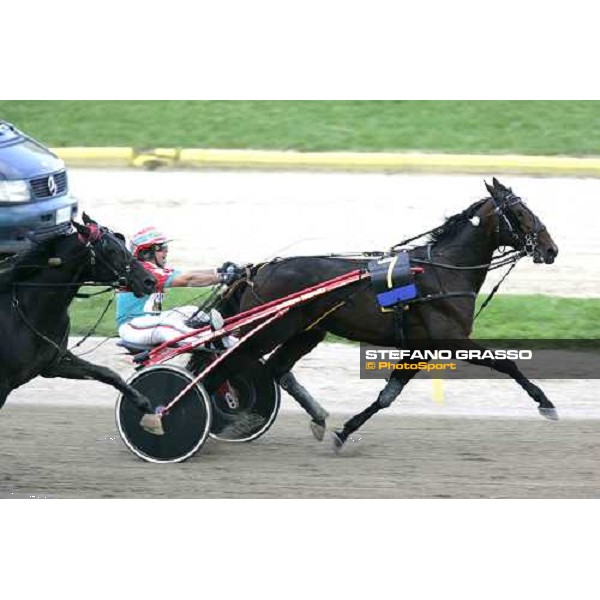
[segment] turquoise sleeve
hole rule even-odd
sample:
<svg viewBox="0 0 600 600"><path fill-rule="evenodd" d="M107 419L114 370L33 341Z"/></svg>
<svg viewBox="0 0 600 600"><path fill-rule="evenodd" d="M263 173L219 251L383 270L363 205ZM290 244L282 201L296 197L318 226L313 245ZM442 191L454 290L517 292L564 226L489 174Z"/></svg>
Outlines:
<svg viewBox="0 0 600 600"><path fill-rule="evenodd" d="M166 288L171 286L173 279L174 279L179 276L183 272L180 270L174 270L169 276L166 281L164 287Z"/></svg>

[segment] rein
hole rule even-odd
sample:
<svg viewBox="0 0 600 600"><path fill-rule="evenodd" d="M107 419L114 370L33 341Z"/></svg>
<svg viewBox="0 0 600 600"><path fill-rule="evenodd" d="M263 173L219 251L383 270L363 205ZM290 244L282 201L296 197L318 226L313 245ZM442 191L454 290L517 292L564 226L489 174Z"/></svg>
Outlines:
<svg viewBox="0 0 600 600"><path fill-rule="evenodd" d="M484 301L478 311L474 317L474 322L478 318L479 314L484 310L491 301L493 297L500 287L503 282L507 277L515 266L517 261L514 261L512 265L504 275L500 281L496 284L488 296Z"/></svg>
<svg viewBox="0 0 600 600"><path fill-rule="evenodd" d="M216 307L221 299L225 297L225 294L221 295L222 290L223 286L215 286L201 304L199 304L196 310L188 320L192 320L196 317L203 311L208 313L211 309ZM189 303L193 302L202 295L200 294L193 298ZM233 290L233 287L229 288Z"/></svg>
<svg viewBox="0 0 600 600"><path fill-rule="evenodd" d="M405 239L391 247L389 251L392 253L396 250L403 247L410 242L421 238L425 236L433 233L441 229L441 225L424 232L410 238Z"/></svg>
<svg viewBox="0 0 600 600"><path fill-rule="evenodd" d="M82 345L88 338L94 334L97 328L102 320L106 314L109 308L114 300L115 296L113 295L109 300L102 312L100 316L95 323L82 338L82 339L69 349L72 351ZM109 338L108 337L101 342L94 348L78 356L90 353L95 350Z"/></svg>
<svg viewBox="0 0 600 600"><path fill-rule="evenodd" d="M501 255L494 259L490 263L468 266L459 266L436 262L431 260L415 259L410 260L416 264L423 264L450 270L494 270L510 264L514 264L527 255L522 251L510 251Z"/></svg>

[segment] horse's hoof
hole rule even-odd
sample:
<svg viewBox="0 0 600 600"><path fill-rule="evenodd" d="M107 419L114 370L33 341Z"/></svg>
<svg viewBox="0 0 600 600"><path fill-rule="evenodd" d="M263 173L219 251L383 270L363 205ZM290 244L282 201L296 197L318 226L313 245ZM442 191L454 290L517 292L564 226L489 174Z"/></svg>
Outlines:
<svg viewBox="0 0 600 600"><path fill-rule="evenodd" d="M344 441L341 437L340 433L334 431L330 434L334 452L339 455L343 451L345 455L351 456L359 449L362 438L358 435L349 435Z"/></svg>
<svg viewBox="0 0 600 600"><path fill-rule="evenodd" d="M556 408L552 407L538 407L538 410L541 415L546 418L550 420L557 421L559 420L559 416L557 411Z"/></svg>
<svg viewBox="0 0 600 600"><path fill-rule="evenodd" d="M330 435L333 449L336 454L340 454L344 446L344 442L341 438L338 432L332 431L334 432L330 432Z"/></svg>
<svg viewBox="0 0 600 600"><path fill-rule="evenodd" d="M312 433L315 439L319 441L323 441L326 429L326 425L325 422L321 423L314 421L310 421L309 425Z"/></svg>
<svg viewBox="0 0 600 600"><path fill-rule="evenodd" d="M146 431L151 434L159 436L164 435L164 430L162 426L162 422L160 416L156 414L145 414L140 421L140 426Z"/></svg>

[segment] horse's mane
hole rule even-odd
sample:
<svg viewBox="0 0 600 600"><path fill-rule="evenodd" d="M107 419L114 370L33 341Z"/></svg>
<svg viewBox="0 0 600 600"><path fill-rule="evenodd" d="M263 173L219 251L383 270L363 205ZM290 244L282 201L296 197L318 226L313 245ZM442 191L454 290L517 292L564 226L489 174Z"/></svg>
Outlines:
<svg viewBox="0 0 600 600"><path fill-rule="evenodd" d="M427 243L435 244L452 238L459 232L466 221L474 216L477 211L489 198L485 198L476 202L462 212L447 218L444 224L433 231L427 238Z"/></svg>
<svg viewBox="0 0 600 600"><path fill-rule="evenodd" d="M4 261L5 264L0 265L0 283L5 284L15 283L25 281L47 266L49 257L54 256L55 238L34 243L34 244L26 251Z"/></svg>

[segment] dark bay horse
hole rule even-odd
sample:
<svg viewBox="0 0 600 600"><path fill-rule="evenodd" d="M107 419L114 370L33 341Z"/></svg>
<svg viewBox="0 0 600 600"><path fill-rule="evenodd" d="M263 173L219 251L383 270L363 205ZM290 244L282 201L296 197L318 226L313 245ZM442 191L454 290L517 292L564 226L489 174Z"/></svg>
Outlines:
<svg viewBox="0 0 600 600"><path fill-rule="evenodd" d="M327 414L290 372L295 363L324 339L327 331L347 339L380 346L412 348L421 340L457 340L461 349L483 350L470 336L474 319L475 299L484 281L496 249L514 248L513 260L530 255L536 263L553 263L559 251L542 222L511 189L505 187L494 178L492 186L485 184L491 196L475 203L464 211L446 220L444 224L431 232L426 244L409 249L410 264L425 269L416 279L420 297L430 300L413 304L404 312L401 335L399 335L397 314L382 312L376 301L370 280L366 279L296 309L258 335L244 351L257 356L273 351L267 362L270 374L312 417L311 427L316 438L323 439ZM225 314L246 310L358 268L366 270L369 259L351 259L339 257L294 257L254 266L247 281L242 282L221 308ZM342 429L333 434L335 447L339 450L350 435L379 410L389 406L398 396L417 371L394 371L375 402L345 423ZM467 362L488 367L510 376L537 402L539 412L548 419L558 419L556 409L541 389L529 381L511 360L472 359Z"/></svg>
<svg viewBox="0 0 600 600"><path fill-rule="evenodd" d="M92 379L111 385L128 397L140 410L152 430L154 423L151 407L147 399L128 385L118 374L107 368L90 363L72 354L67 348L70 323L68 308L83 283L94 283L117 287L125 286L138 296L153 292L156 281L127 250L123 236L100 226L84 214L82 224L73 222L75 230L70 234L36 242L31 249L11 261L8 269L0 273L0 330L4 333L0 342L0 409L11 391L40 375L47 378Z"/></svg>

